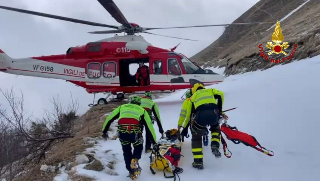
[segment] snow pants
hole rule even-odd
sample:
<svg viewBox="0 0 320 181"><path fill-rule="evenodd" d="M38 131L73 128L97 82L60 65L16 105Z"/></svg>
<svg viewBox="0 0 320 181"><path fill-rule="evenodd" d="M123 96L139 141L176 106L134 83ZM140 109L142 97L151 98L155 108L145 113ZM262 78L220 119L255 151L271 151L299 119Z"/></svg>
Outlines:
<svg viewBox="0 0 320 181"><path fill-rule="evenodd" d="M132 172L131 167L131 161L134 157L135 158L139 160L141 158L143 147L143 141L142 134L140 133L119 133L119 139L121 143L123 152L124 159L126 167L126 169L130 172ZM132 144L134 149L132 153L132 149L131 144Z"/></svg>
<svg viewBox="0 0 320 181"><path fill-rule="evenodd" d="M146 139L145 150L150 149L151 149L151 144L152 134L150 132L146 131Z"/></svg>
<svg viewBox="0 0 320 181"><path fill-rule="evenodd" d="M195 120L191 120L190 129L191 129L192 137L192 151L194 158L194 162L198 163L202 163L203 162L202 141L202 137L206 132L206 126L208 125L210 126L211 136L211 147L215 147L219 148L221 135L220 134L220 127L218 121L219 118L218 111L214 111L218 107L214 104L209 104L207 105L199 106L199 108L196 112Z"/></svg>
<svg viewBox="0 0 320 181"><path fill-rule="evenodd" d="M199 129L194 124L190 127L191 129L192 137L191 141L192 151L194 159L194 162L199 163L203 162L202 142L202 135L203 137L207 129ZM211 147L215 147L219 148L220 146L220 140L221 136L220 132L220 128L219 123L218 125L214 125L210 126L211 136Z"/></svg>

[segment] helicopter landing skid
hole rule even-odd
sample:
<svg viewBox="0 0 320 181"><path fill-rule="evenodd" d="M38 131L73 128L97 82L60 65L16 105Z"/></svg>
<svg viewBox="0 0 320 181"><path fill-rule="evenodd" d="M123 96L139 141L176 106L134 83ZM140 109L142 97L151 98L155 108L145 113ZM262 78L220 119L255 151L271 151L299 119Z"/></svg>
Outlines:
<svg viewBox="0 0 320 181"><path fill-rule="evenodd" d="M110 102L120 102L124 100L125 98L125 94L123 93L118 93L116 98L113 98L109 99L110 96L113 95L111 92L107 92L103 94L106 94L106 97L104 98L100 98L95 105L94 101L95 103L95 92L94 95L93 103L88 105L90 107L92 107L98 105L104 105L109 103Z"/></svg>

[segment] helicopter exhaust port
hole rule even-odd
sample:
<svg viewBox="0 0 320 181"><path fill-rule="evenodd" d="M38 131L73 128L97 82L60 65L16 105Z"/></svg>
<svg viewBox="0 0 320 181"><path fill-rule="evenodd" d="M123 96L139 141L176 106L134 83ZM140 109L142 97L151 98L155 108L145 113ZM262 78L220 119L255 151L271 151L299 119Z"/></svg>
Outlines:
<svg viewBox="0 0 320 181"><path fill-rule="evenodd" d="M149 45L148 43L140 41L131 41L126 43L126 48L130 50L135 50L139 51L142 54L146 54L148 53L147 49Z"/></svg>

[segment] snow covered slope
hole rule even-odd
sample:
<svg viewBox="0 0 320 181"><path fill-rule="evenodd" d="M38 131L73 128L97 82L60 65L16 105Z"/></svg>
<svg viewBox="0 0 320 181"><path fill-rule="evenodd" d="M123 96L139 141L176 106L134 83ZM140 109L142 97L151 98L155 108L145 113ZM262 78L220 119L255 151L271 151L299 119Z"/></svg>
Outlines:
<svg viewBox="0 0 320 181"><path fill-rule="evenodd" d="M224 109L238 107L238 109L228 112L230 126L236 126L240 130L255 136L262 146L275 152L275 157L270 157L242 144L236 145L227 140L228 146L233 155L230 159L223 156L218 160L212 154L209 147L204 147L204 170L199 170L192 168L191 137L183 143L182 151L183 157L179 164L185 171L180 175L181 181L207 180L228 181L238 180L255 181L299 181L303 180L316 181L320 176L320 156L316 153L320 148L318 129L320 125L319 119L320 115L320 81L320 56L285 65L280 65L264 71L257 71L228 77L224 82L214 87L225 92L225 100ZM121 147L118 140L100 141L96 147L99 151L95 154L98 158L111 159L104 151L111 148L117 162L115 171L120 175L116 176L106 175L105 171L95 172L84 170L82 165L77 167L77 173L90 176L100 180L116 181L128 180L123 160ZM165 130L176 127L182 102L180 98L184 91L179 91L164 98L157 100ZM143 153L140 163L143 170L139 180L172 180L163 178L163 173L158 171L156 175L150 174L148 154ZM154 129L158 130L156 124Z"/></svg>

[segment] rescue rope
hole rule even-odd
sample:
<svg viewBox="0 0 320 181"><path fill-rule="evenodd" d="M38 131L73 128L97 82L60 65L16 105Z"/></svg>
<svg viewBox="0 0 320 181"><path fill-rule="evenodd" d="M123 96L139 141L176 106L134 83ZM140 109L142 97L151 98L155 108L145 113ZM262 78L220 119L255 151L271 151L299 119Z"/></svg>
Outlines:
<svg viewBox="0 0 320 181"><path fill-rule="evenodd" d="M221 133L221 132L220 130L222 144L223 146L224 154L227 158L231 158L232 154L232 152L228 149L227 144L224 138Z"/></svg>

